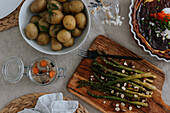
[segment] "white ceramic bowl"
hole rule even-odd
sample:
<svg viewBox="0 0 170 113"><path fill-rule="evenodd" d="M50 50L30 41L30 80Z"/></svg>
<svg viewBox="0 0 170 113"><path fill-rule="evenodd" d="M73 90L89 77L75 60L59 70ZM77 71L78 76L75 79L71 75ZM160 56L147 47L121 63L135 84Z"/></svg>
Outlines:
<svg viewBox="0 0 170 113"><path fill-rule="evenodd" d="M68 48L63 48L62 50L58 51L52 51L51 48L51 43L45 46L40 46L42 45L37 44L37 42L33 40L29 40L26 36L24 30L27 25L30 21L30 18L34 15L36 14L30 12L29 7L34 0L26 0L22 6L20 11L19 18L19 28L21 33L23 37L29 45L36 49L37 50L43 53L51 55L60 55L68 53L73 51L83 44L83 43L87 37L88 33L89 34L91 23L90 12L89 14L88 8L86 4L83 0L80 0L84 3L85 7L85 13L87 17L87 25L85 29L83 31L82 35L78 37L75 37L75 42L73 46Z"/></svg>

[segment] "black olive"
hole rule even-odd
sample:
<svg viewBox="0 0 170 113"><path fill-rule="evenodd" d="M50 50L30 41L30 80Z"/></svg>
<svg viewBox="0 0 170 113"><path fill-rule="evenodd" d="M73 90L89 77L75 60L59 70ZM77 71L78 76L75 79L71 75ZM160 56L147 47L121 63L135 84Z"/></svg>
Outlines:
<svg viewBox="0 0 170 113"><path fill-rule="evenodd" d="M100 3L102 1L100 0L94 0L98 3Z"/></svg>
<svg viewBox="0 0 170 113"><path fill-rule="evenodd" d="M95 4L92 2L90 2L90 4Z"/></svg>
<svg viewBox="0 0 170 113"><path fill-rule="evenodd" d="M50 63L53 68L54 66L54 64L52 62Z"/></svg>

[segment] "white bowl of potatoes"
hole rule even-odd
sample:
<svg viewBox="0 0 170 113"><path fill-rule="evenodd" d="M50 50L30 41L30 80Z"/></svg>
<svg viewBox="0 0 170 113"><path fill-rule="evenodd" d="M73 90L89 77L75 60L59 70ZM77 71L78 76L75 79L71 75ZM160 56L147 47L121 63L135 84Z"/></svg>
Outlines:
<svg viewBox="0 0 170 113"><path fill-rule="evenodd" d="M81 46L87 37L88 33L89 34L91 23L90 12L89 14L88 8L83 0L26 0L22 6L20 11L19 18L19 25L20 31L23 37L29 45L30 45L37 50L46 54L53 55L60 55L68 53L74 50L80 46Z"/></svg>

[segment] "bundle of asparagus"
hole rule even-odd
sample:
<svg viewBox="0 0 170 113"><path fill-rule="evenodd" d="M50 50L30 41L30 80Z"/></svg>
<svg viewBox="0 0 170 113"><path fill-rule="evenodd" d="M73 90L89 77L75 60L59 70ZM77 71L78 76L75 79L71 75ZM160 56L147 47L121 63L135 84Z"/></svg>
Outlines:
<svg viewBox="0 0 170 113"><path fill-rule="evenodd" d="M102 56L99 56L99 58L97 58L93 61L91 69L93 73L91 76L89 81L85 81L85 80L78 81L79 85L78 88L85 86L90 86L92 90L94 90L99 91L105 93L102 95L97 95L89 91L87 93L91 96L97 98L101 98L115 100L127 103L133 104L138 106L138 108L141 106L148 106L148 103L146 103L147 98L152 98L153 91L157 89L156 88L155 86L151 84L156 77L156 76L152 74L149 72L146 73L142 71L132 68L122 65L118 62L111 58L107 58ZM101 59L103 63L98 62L98 59ZM103 52L103 54L107 54L105 53ZM102 54L101 52L98 53ZM105 63L104 65L102 64Z"/></svg>

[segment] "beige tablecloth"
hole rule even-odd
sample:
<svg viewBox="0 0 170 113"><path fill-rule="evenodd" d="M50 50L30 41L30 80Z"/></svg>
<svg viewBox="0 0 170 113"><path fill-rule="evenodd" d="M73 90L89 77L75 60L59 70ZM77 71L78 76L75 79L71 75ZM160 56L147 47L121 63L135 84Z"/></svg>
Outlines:
<svg viewBox="0 0 170 113"><path fill-rule="evenodd" d="M82 58L78 56L77 55L77 50L74 51L68 54L60 56L52 56L41 53L34 49L26 43L26 42L22 37L17 26L9 30L1 32L0 33L0 69L1 69L4 62L8 57L12 56L16 56L20 57L23 61L25 65L28 65L35 59L42 56L47 57L52 59L57 63L59 67L66 67L67 69L67 77L64 79L59 79L55 81L52 85L46 86L44 87L38 86L31 82L28 77L23 77L20 82L19 82L15 84L11 84L7 82L2 78L2 74L0 72L0 109L4 107L7 103L16 98L25 94L39 92L63 92L64 95L72 99L79 100L82 105L86 107L89 111L95 113L96 113L100 112L85 102L75 96L69 92L68 91L66 87L67 83L74 72L76 68L80 62ZM144 52L136 43L133 39L129 29L129 25L128 23L129 19L128 16L129 10L130 0L118 0L120 1L121 9L121 15L125 17L125 21L124 19L123 24L121 27L105 26L100 23L96 22L94 18L92 16L92 24L90 33L87 39L84 43L80 48L87 49L90 45L96 36L101 34L105 35L109 37L118 43L124 46L128 49L141 56L147 60L160 68L165 72L166 76L165 82L162 95L163 95L163 99L169 106L170 104L170 96L169 98L170 92L170 63L167 63L163 61L159 61L155 58L151 57L149 54ZM91 0L86 0L87 4Z"/></svg>

